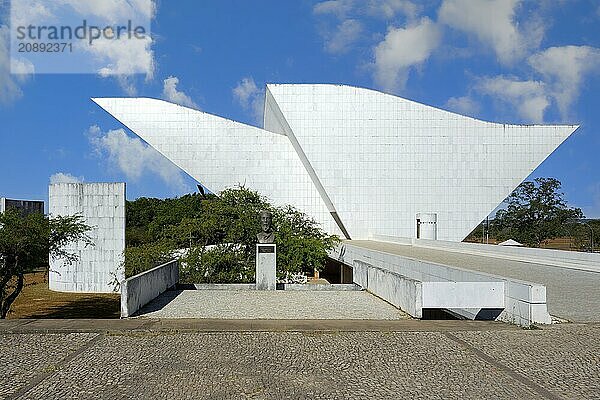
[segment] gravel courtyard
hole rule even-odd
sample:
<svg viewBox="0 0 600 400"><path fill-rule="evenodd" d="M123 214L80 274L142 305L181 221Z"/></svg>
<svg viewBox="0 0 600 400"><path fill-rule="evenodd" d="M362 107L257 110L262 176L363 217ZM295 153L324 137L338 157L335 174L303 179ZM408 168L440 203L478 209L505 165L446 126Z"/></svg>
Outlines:
<svg viewBox="0 0 600 400"><path fill-rule="evenodd" d="M292 291L220 290L185 290L183 291L169 291L160 296L140 311L139 315L148 318L252 319L361 319L392 320L410 318L407 314L373 295L365 291Z"/></svg>

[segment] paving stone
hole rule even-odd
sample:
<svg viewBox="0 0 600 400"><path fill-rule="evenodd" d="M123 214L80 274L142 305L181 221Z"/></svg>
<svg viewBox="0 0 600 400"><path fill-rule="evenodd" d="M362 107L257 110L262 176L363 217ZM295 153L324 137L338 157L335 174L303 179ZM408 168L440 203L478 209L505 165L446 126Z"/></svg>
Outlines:
<svg viewBox="0 0 600 400"><path fill-rule="evenodd" d="M141 399L203 398L210 399L233 398L307 398L340 399L364 398L395 399L399 397L441 399L452 398L514 398L518 396L538 398L533 390L488 364L439 333L371 333L308 334L304 333L240 333L109 336L27 393L24 398L72 398L77 396L92 399L127 397Z"/></svg>
<svg viewBox="0 0 600 400"><path fill-rule="evenodd" d="M440 399L457 398L480 399L522 399L597 398L600 391L600 324L562 324L537 330L507 329L486 329L479 331L446 330L414 332L203 332L186 333L165 331L124 330L113 333L74 334L70 333L48 334L0 333L0 399L12 398L18 393L25 399L239 399L399 399Z"/></svg>
<svg viewBox="0 0 600 400"><path fill-rule="evenodd" d="M542 330L504 332L463 332L454 334L513 370L528 378L537 384L548 388L558 396L566 398L600 398L600 325L595 324L585 325L563 324L559 326L546 327Z"/></svg>
<svg viewBox="0 0 600 400"><path fill-rule="evenodd" d="M30 334L14 335L8 334L0 335L0 399L7 398L21 389L38 374L44 372L48 373L54 371L63 359L97 335L94 334L70 333L68 334Z"/></svg>

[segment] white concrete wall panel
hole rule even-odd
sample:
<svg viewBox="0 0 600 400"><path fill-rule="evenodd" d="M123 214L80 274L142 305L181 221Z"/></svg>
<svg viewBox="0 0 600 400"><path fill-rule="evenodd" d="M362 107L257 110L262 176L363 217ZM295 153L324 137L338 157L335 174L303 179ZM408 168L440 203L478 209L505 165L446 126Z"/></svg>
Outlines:
<svg viewBox="0 0 600 400"><path fill-rule="evenodd" d="M179 281L179 264L177 260L173 260L164 264L131 277L124 280L121 285L121 317L124 318L134 315L138 310L169 289L176 286Z"/></svg>
<svg viewBox="0 0 600 400"><path fill-rule="evenodd" d="M243 185L264 195L276 205L292 205L311 216L329 232L339 233L329 212L287 136L270 132L220 117L160 100L145 98L95 98L95 102L183 170L214 193L239 185Z"/></svg>
<svg viewBox="0 0 600 400"><path fill-rule="evenodd" d="M318 84L267 85L267 94L278 107L325 189L345 226L353 239L366 239L370 234L415 237L415 214L424 210L437 213L437 235L440 240L460 241L578 127L574 126L509 125L481 121L372 90L347 86ZM271 114L275 108L265 107L265 129L282 134L290 134Z"/></svg>
<svg viewBox="0 0 600 400"><path fill-rule="evenodd" d="M81 243L72 244L66 249L80 256L79 260L71 265L61 260L50 260L49 288L56 291L101 293L113 292L115 279L121 282L124 278L124 272L121 266L125 244L125 183L63 183L49 185L49 212L51 216L70 216L78 214L82 215L85 223L93 227L89 234L95 245L86 247Z"/></svg>
<svg viewBox="0 0 600 400"><path fill-rule="evenodd" d="M390 271L363 263L362 268L366 268L367 280L367 290L406 312L410 315L416 318L422 318L422 282L412 279ZM361 262L357 260L354 267Z"/></svg>
<svg viewBox="0 0 600 400"><path fill-rule="evenodd" d="M411 258L368 248L345 241L328 255L334 259L357 270L354 282L388 301L414 316L420 316L419 308L443 308L452 310L466 318L474 318L480 310L485 308L504 309L496 319L526 326L534 323L551 324L551 318L547 310L546 289L543 285L524 281ZM378 269L390 273L384 275L390 282L377 281L377 285L372 285L370 268ZM397 280L391 273L401 277L403 286L400 293L394 293L393 285L398 284L390 281ZM418 300L411 294L418 285L420 296Z"/></svg>

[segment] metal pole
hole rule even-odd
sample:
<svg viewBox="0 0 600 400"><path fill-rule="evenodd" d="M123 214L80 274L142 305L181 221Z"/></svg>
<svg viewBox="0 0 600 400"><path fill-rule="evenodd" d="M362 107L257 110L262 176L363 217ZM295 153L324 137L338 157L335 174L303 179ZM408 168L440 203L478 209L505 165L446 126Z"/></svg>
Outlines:
<svg viewBox="0 0 600 400"><path fill-rule="evenodd" d="M485 244L485 225L482 221L482 244Z"/></svg>
<svg viewBox="0 0 600 400"><path fill-rule="evenodd" d="M590 228L590 243L591 251L593 254L594 250L594 232L592 227L589 223L582 221L582 223Z"/></svg>
<svg viewBox="0 0 600 400"><path fill-rule="evenodd" d="M588 223L582 220L574 219L570 219L566 221L569 222L573 222L585 225L590 229L590 250L593 254L594 250L594 243L593 238L594 234L592 226Z"/></svg>

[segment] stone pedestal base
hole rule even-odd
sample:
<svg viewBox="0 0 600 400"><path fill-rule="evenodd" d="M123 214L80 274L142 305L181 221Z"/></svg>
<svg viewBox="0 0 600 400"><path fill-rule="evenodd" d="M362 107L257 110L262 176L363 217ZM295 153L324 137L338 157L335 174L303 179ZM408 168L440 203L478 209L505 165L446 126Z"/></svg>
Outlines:
<svg viewBox="0 0 600 400"><path fill-rule="evenodd" d="M257 244L256 253L256 290L276 290L276 244Z"/></svg>

